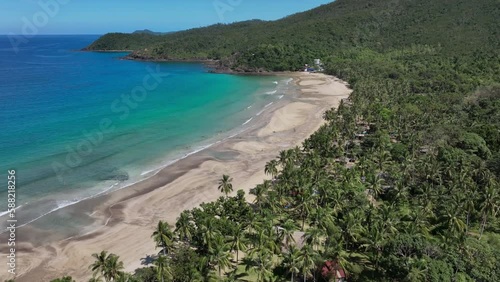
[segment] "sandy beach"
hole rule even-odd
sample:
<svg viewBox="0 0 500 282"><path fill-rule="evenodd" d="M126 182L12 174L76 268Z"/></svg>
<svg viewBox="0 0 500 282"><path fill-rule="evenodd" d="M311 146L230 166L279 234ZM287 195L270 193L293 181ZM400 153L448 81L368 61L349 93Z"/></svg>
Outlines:
<svg viewBox="0 0 500 282"><path fill-rule="evenodd" d="M95 222L85 234L62 240L58 239L49 244L26 243L39 241L34 236L52 236L51 230L31 232L30 225L18 230L20 238L17 256L17 282L47 281L65 275L70 275L77 281L87 281L92 275L88 267L93 261L92 254L105 250L118 255L124 263L126 271L133 272L136 268L144 267L143 260L149 256L157 254L158 250L150 237L158 221L165 220L174 226L177 217L184 209L191 209L204 202L213 201L222 195L217 189L217 183L222 174L228 174L234 179L233 184L235 192L241 188L246 192L269 177L264 174L264 167L266 163L277 156L280 151L299 145L325 122L321 117L327 109L338 106L342 98L347 98L351 92L346 83L336 78L322 74L300 73L286 74L293 77L301 92L299 96L286 103L277 104L265 110L250 130L188 157L164 169L151 178L124 189L91 201L79 203L66 212L85 211ZM1 272L0 280L9 279L5 272Z"/></svg>

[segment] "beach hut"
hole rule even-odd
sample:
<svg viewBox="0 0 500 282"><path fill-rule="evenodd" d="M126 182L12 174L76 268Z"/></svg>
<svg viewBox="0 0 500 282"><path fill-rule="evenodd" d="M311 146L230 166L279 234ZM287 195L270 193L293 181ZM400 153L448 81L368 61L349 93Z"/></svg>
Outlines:
<svg viewBox="0 0 500 282"><path fill-rule="evenodd" d="M346 280L346 274L344 269L339 265L337 261L326 261L323 265L321 269L321 273L323 277L324 278L328 281L337 282L345 282Z"/></svg>

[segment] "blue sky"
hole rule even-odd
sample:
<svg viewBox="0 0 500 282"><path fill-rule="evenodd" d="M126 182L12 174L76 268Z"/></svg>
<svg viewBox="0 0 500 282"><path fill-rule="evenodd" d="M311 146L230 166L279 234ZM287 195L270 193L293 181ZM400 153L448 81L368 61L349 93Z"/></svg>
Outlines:
<svg viewBox="0 0 500 282"><path fill-rule="evenodd" d="M38 34L103 34L109 32L131 32L138 29L150 29L156 31L172 31L209 25L220 22L228 23L237 21L253 19L274 20L296 12L304 11L326 3L332 2L332 0L0 0L0 34L7 34L11 33L20 34L31 24L38 29ZM45 9L40 5L45 3Z"/></svg>

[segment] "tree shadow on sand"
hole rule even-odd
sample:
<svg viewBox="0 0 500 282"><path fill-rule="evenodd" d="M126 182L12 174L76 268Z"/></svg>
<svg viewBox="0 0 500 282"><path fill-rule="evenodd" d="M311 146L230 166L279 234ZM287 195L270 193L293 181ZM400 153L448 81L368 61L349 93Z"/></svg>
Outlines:
<svg viewBox="0 0 500 282"><path fill-rule="evenodd" d="M155 255L146 255L146 257L140 259L141 261L141 265L147 265L145 266L152 264L155 260L158 257Z"/></svg>

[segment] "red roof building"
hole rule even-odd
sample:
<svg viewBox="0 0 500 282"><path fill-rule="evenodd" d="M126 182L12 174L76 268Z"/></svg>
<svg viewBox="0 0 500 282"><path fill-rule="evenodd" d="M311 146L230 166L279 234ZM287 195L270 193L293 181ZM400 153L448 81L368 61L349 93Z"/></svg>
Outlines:
<svg viewBox="0 0 500 282"><path fill-rule="evenodd" d="M335 261L326 261L322 267L321 269L321 273L323 277L329 281L338 282L343 282L347 281L346 278L346 274L344 269Z"/></svg>

